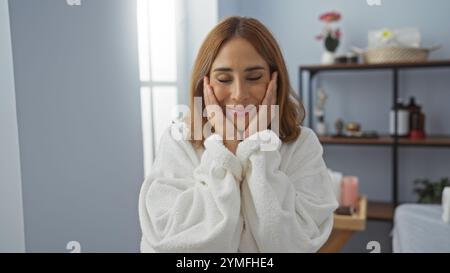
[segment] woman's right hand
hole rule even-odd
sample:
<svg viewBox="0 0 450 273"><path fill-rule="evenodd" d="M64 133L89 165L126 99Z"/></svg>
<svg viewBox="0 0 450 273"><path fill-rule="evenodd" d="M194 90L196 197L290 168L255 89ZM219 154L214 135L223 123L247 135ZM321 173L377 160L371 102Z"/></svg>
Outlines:
<svg viewBox="0 0 450 273"><path fill-rule="evenodd" d="M233 123L224 115L221 107L216 98L212 88L209 83L209 79L206 75L203 80L203 93L208 120L211 124L217 134L221 135L223 140L224 145L234 154L236 153L236 150L241 138L238 137L238 132L235 127Z"/></svg>

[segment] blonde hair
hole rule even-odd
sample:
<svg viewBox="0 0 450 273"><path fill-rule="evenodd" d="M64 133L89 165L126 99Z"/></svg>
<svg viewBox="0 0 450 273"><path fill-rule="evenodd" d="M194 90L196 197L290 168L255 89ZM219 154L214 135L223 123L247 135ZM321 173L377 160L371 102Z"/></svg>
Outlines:
<svg viewBox="0 0 450 273"><path fill-rule="evenodd" d="M286 66L280 49L275 39L268 29L260 22L253 18L235 16L224 19L211 30L203 42L200 48L192 71L190 85L190 112L202 116L205 105L203 100L203 108L201 113L195 112L194 102L195 97L203 97L203 76L209 76L212 64L223 45L232 38L238 37L243 38L251 44L269 65L270 75L276 70L278 74L277 86L278 86L277 100L279 107L280 118L279 131L282 142L287 143L295 141L300 134L300 125L302 124L305 116L305 110L303 104L296 99L296 95L289 82L289 78ZM195 147L200 147L204 141L204 135L200 140L196 140L191 137L190 140ZM190 123L191 133L194 128L194 117L192 114L187 122ZM206 123L208 118L202 117L202 128Z"/></svg>

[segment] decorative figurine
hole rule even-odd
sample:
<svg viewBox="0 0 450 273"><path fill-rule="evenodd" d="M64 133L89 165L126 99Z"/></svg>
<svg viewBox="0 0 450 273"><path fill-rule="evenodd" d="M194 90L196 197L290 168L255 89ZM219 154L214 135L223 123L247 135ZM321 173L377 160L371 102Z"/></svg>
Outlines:
<svg viewBox="0 0 450 273"><path fill-rule="evenodd" d="M362 135L361 126L359 123L355 122L350 122L346 124L346 129L348 136L355 137L361 137Z"/></svg>
<svg viewBox="0 0 450 273"><path fill-rule="evenodd" d="M336 120L335 125L336 132L336 136L343 136L344 122L343 120L339 118L339 119Z"/></svg>
<svg viewBox="0 0 450 273"><path fill-rule="evenodd" d="M327 98L328 97L323 88L320 88L317 93L317 101L315 109L315 115L317 118L316 132L318 135L322 135L322 136L327 134L327 131L324 114L325 114L324 108Z"/></svg>

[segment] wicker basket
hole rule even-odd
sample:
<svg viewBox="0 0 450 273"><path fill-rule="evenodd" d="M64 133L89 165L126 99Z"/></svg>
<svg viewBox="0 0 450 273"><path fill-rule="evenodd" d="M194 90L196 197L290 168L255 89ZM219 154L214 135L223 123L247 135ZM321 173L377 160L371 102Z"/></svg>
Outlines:
<svg viewBox="0 0 450 273"><path fill-rule="evenodd" d="M365 63L373 64L378 63L392 63L415 62L423 62L428 60L429 52L435 49L433 48L429 49L423 48L409 48L391 47L389 48L369 49L361 54L363 57Z"/></svg>

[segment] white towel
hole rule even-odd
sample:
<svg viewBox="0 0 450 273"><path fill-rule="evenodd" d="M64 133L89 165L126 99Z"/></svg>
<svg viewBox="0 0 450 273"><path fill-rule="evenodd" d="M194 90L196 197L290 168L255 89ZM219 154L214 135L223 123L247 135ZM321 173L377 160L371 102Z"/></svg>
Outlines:
<svg viewBox="0 0 450 273"><path fill-rule="evenodd" d="M450 221L450 187L445 187L442 194L442 201L443 213L442 218L445 223L449 223Z"/></svg>
<svg viewBox="0 0 450 273"><path fill-rule="evenodd" d="M339 172L336 172L330 169L328 169L333 185L333 190L337 199L340 205L341 202L341 189L343 174Z"/></svg>

